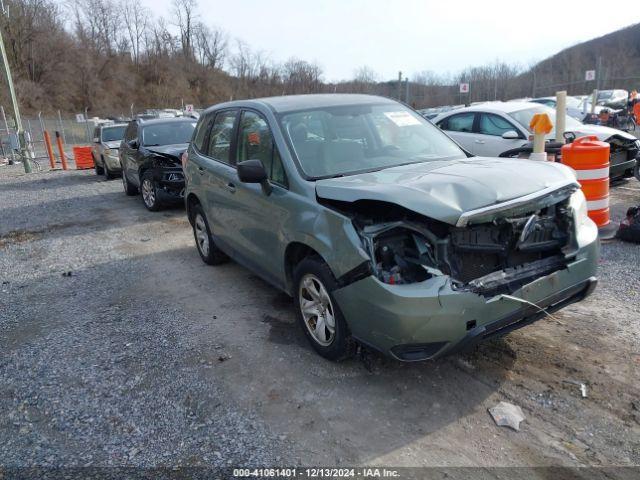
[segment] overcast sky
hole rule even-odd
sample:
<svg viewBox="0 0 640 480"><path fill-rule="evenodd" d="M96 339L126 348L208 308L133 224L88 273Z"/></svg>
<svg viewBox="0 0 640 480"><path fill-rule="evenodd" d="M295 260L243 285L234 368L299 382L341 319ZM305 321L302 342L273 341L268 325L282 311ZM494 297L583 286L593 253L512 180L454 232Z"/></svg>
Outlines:
<svg viewBox="0 0 640 480"><path fill-rule="evenodd" d="M263 51L277 63L292 56L316 62L323 68L325 80L350 79L359 66L368 65L384 79L395 78L399 69L410 76L426 69L439 73L455 72L469 66L500 60L528 64L572 45L640 21L640 8L633 9L628 1L589 2L569 0L504 1L472 0L301 0L200 0L200 19L207 24L222 28L232 37L242 39L254 49ZM169 17L172 0L142 0L153 12Z"/></svg>

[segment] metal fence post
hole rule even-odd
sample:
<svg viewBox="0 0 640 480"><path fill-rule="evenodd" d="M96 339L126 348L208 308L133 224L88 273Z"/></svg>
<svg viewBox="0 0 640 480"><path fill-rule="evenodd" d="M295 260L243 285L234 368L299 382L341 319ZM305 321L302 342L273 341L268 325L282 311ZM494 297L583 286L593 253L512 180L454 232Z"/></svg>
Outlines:
<svg viewBox="0 0 640 480"><path fill-rule="evenodd" d="M61 113L59 109L57 112L58 116L59 126L59 128L62 136L63 142L65 145L67 144L65 132L61 116Z"/></svg>
<svg viewBox="0 0 640 480"><path fill-rule="evenodd" d="M11 144L11 133L9 129L9 125L7 120L6 113L3 106L0 106L0 108L3 120L7 134L7 138L9 143L9 148L11 152L12 163L13 162L14 164L16 159L15 156L15 152Z"/></svg>

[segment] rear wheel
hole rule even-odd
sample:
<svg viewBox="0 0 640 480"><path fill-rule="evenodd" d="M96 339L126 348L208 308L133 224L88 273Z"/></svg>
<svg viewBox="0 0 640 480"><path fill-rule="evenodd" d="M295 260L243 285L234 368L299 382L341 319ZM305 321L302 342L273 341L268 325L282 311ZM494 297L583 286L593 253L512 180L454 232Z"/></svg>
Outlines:
<svg viewBox="0 0 640 480"><path fill-rule="evenodd" d="M193 208L193 227L194 237L198 252L205 263L211 265L218 265L229 259L215 244L212 238L211 231L208 222L201 206L196 204Z"/></svg>
<svg viewBox="0 0 640 480"><path fill-rule="evenodd" d="M151 172L145 172L142 176L140 189L143 202L146 208L151 211L159 211L162 205L158 195L158 191L156 183Z"/></svg>
<svg viewBox="0 0 640 480"><path fill-rule="evenodd" d="M122 174L122 179L124 191L128 196L133 196L137 194L138 192L138 188L129 181L126 174L126 171L123 167Z"/></svg>
<svg viewBox="0 0 640 480"><path fill-rule="evenodd" d="M330 360L336 361L344 359L352 355L354 344L345 320L332 294L337 287L337 283L327 264L320 257L307 257L297 265L294 272L294 297L298 318L304 332L315 351L322 356Z"/></svg>

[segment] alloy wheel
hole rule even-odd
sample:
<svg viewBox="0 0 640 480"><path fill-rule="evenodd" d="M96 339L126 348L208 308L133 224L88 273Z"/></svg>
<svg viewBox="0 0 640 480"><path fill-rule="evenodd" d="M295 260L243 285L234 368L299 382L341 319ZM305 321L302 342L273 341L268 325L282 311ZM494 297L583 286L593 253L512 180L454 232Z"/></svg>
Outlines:
<svg viewBox="0 0 640 480"><path fill-rule="evenodd" d="M335 337L335 329L336 325L334 311L330 297L325 287L318 277L312 274L305 274L301 280L298 293L301 312L306 327L313 338L317 343L323 346L327 346L331 344Z"/></svg>
<svg viewBox="0 0 640 480"><path fill-rule="evenodd" d="M144 179L142 183L142 187L141 189L144 203L149 207L154 207L156 199L155 189L152 181L148 179Z"/></svg>
<svg viewBox="0 0 640 480"><path fill-rule="evenodd" d="M198 248L203 256L207 257L209 253L209 237L206 225L204 219L201 214L197 214L194 221L194 230L197 244Z"/></svg>

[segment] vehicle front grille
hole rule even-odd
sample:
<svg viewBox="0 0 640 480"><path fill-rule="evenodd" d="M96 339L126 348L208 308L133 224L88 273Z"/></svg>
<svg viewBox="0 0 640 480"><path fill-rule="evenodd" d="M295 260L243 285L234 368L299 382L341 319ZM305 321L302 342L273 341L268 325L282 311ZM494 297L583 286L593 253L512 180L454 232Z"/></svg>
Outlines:
<svg viewBox="0 0 640 480"><path fill-rule="evenodd" d="M560 255L564 246L568 243L573 226L572 217L565 201L539 211L517 217L504 219L486 224L472 225L462 228L452 228L450 237L451 243L450 265L452 277L461 282L467 283L471 281L498 271L523 265Z"/></svg>

